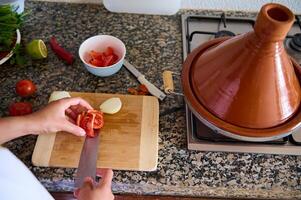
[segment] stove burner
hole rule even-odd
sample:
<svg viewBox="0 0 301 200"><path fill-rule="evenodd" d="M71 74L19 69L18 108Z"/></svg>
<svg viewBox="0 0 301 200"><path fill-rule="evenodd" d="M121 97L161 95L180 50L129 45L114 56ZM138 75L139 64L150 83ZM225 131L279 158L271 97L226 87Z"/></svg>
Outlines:
<svg viewBox="0 0 301 200"><path fill-rule="evenodd" d="M298 33L294 35L289 44L291 48L299 52L301 52L301 33Z"/></svg>
<svg viewBox="0 0 301 200"><path fill-rule="evenodd" d="M233 32L225 30L221 30L221 31L216 32L214 37L217 38L227 36L235 36L235 34Z"/></svg>

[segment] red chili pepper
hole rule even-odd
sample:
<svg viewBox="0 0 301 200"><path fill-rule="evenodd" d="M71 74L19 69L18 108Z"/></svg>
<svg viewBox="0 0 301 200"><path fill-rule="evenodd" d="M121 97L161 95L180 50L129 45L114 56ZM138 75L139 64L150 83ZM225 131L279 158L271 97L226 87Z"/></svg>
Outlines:
<svg viewBox="0 0 301 200"><path fill-rule="evenodd" d="M50 40L50 45L53 51L55 52L58 57L66 61L67 64L71 65L74 61L74 56L63 48L58 44L56 38L54 37L53 36Z"/></svg>

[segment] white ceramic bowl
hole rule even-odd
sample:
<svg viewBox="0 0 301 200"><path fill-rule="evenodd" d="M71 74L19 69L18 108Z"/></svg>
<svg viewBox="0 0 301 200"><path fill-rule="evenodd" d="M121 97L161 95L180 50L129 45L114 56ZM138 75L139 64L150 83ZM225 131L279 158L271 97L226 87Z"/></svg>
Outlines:
<svg viewBox="0 0 301 200"><path fill-rule="evenodd" d="M80 46L79 51L79 56L82 61L83 62L86 69L91 73L97 76L104 77L110 76L118 72L121 68L124 62L124 60L126 53L126 49L124 43L119 39L113 36L107 35L98 35L89 38L83 42ZM99 52L105 52L106 48L109 47L109 46L113 48L115 53L118 57L119 58L118 62L113 65L105 67L97 67L88 63L88 62L91 58L89 54L89 52L93 50Z"/></svg>
<svg viewBox="0 0 301 200"><path fill-rule="evenodd" d="M6 56L1 59L0 60L0 65L1 65L11 58L13 54L13 50L11 50ZM15 45L20 44L21 39L21 35L19 29L17 29L16 32L16 36L17 36Z"/></svg>

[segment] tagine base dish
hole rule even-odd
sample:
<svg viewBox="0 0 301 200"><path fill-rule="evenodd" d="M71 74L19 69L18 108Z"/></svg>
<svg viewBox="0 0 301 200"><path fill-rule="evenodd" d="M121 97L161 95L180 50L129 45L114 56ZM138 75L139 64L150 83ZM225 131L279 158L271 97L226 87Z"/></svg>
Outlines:
<svg viewBox="0 0 301 200"><path fill-rule="evenodd" d="M182 74L182 78L183 90L186 102L189 108L198 119L207 126L213 130L224 135L235 139L247 141L268 141L278 139L289 135L294 132L300 127L301 123L301 111L300 106L297 112L288 120L282 124L271 128L259 129L240 127L224 121L211 113L206 109L198 99L193 88L191 80L191 70L193 65L197 58L210 48L215 46L228 39L230 37L225 37L212 40L200 46L190 53L185 62ZM298 67L298 65L293 59L292 61L293 65L299 81L300 83L301 71Z"/></svg>

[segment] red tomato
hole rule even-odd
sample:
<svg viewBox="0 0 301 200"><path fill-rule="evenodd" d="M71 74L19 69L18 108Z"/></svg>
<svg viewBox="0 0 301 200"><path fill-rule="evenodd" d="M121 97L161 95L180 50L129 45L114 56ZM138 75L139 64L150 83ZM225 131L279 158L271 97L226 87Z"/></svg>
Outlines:
<svg viewBox="0 0 301 200"><path fill-rule="evenodd" d="M119 59L117 55L114 53L114 49L111 47L107 47L106 51L104 52L98 52L93 50L89 52L90 55L92 59L88 62L91 64L97 67L104 67L112 65L116 63L117 63L118 59Z"/></svg>
<svg viewBox="0 0 301 200"><path fill-rule="evenodd" d="M140 84L139 87L139 91L143 93L148 94L149 92L147 88L144 84Z"/></svg>
<svg viewBox="0 0 301 200"><path fill-rule="evenodd" d="M103 64L105 66L109 66L113 64L113 62L114 56L112 55L105 57Z"/></svg>
<svg viewBox="0 0 301 200"><path fill-rule="evenodd" d="M14 102L16 103L12 103L9 107L9 115L12 116L17 116L26 115L32 113L32 104L28 102Z"/></svg>
<svg viewBox="0 0 301 200"><path fill-rule="evenodd" d="M95 110L89 110L88 109L87 114L89 114L93 115L93 129L99 129L103 127L104 123L103 117L103 113L101 111Z"/></svg>
<svg viewBox="0 0 301 200"><path fill-rule="evenodd" d="M114 54L114 52L113 48L109 46L110 47L107 47L106 51L104 53L105 56L110 56Z"/></svg>
<svg viewBox="0 0 301 200"><path fill-rule="evenodd" d="M16 87L16 92L19 96L23 97L27 97L33 95L36 91L36 87L34 83L30 80L21 80L17 82Z"/></svg>
<svg viewBox="0 0 301 200"><path fill-rule="evenodd" d="M83 116L84 116L84 111L82 114L78 114L77 116L76 123L77 126L80 126L81 121Z"/></svg>
<svg viewBox="0 0 301 200"><path fill-rule="evenodd" d="M100 111L96 110L88 110L87 112L83 112L77 116L76 124L82 128L86 131L87 136L91 137L95 137L95 130L98 129L102 128L104 124L103 115L104 114Z"/></svg>
<svg viewBox="0 0 301 200"><path fill-rule="evenodd" d="M84 129L86 132L87 136L91 137L95 137L94 131L93 128L93 116L89 115L85 115L81 120L80 125L80 127Z"/></svg>
<svg viewBox="0 0 301 200"><path fill-rule="evenodd" d="M104 66L103 61L104 60L92 59L90 60L90 64L91 64L97 67L103 67Z"/></svg>
<svg viewBox="0 0 301 200"><path fill-rule="evenodd" d="M128 88L128 92L133 95L138 95L138 91L134 88Z"/></svg>
<svg viewBox="0 0 301 200"><path fill-rule="evenodd" d="M90 57L91 55L92 59L103 60L103 54L99 52L97 52L93 50L90 52Z"/></svg>

